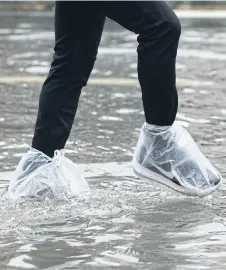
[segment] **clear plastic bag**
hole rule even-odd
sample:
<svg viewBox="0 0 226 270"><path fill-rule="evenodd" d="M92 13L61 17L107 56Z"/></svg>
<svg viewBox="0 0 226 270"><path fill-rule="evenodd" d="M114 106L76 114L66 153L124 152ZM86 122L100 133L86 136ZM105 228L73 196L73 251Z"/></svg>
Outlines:
<svg viewBox="0 0 226 270"><path fill-rule="evenodd" d="M176 190L191 195L202 197L209 195L218 188L222 181L221 175L219 173L201 152L189 133L180 124L175 123L170 127L159 127L145 123L142 128L133 160L133 166L135 171L142 176L152 179Z"/></svg>
<svg viewBox="0 0 226 270"><path fill-rule="evenodd" d="M41 152L34 149L31 149L24 155L19 163L9 184L8 191L8 195L10 198L27 197L43 198L47 196L52 196L57 199L67 199L71 197L80 195L82 193L89 191L89 186L87 182L84 178L77 165L64 156L64 151L55 151L55 155L52 159L45 155Z"/></svg>

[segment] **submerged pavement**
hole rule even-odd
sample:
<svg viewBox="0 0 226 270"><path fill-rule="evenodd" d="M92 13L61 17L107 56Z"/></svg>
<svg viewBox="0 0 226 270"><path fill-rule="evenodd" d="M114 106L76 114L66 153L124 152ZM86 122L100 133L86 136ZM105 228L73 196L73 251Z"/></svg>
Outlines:
<svg viewBox="0 0 226 270"><path fill-rule="evenodd" d="M0 247L2 251L0 257L0 269L7 269L173 269L225 269L226 261L225 191L223 186L208 203L176 196L137 180L127 167L127 174L121 173L132 157L141 126L144 120L140 89L137 82L136 61L136 36L108 20L103 36L97 61L88 86L83 90L76 119L67 145L68 155L72 160L91 168L88 178L90 182L92 193L87 197L65 203L61 202L30 202L10 203L3 196L0 202ZM47 75L52 58L54 34L53 33L53 17L37 17L15 16L4 16L0 28L0 154L0 172L13 170L30 145L36 116L40 89ZM225 104L226 98L225 80L226 68L226 28L215 24L210 27L200 24L199 27L187 24L183 29L177 60L177 80L180 104L177 119L185 125L204 153L225 177L226 152L225 148L226 110ZM8 176L0 181L1 192L7 185Z"/></svg>

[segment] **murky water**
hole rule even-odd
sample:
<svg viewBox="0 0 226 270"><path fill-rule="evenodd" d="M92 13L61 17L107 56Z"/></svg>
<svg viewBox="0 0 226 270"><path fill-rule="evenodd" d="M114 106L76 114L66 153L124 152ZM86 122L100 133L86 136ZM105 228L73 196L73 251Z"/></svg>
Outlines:
<svg viewBox="0 0 226 270"><path fill-rule="evenodd" d="M149 185L138 180L127 166L132 156L140 128L144 120L139 87L99 85L91 85L84 89L73 129L67 145L68 155L73 161L85 164L85 172L91 187L91 194L67 202L47 201L42 202L32 201L10 202L2 196L0 200L0 269L164 269L226 269L226 223L225 192L224 187L206 201L180 197ZM177 119L186 125L201 148L225 177L225 164L226 160L225 139L226 118L225 97L226 52L225 54L226 28L185 28L181 40L177 64L177 75L179 79L190 79L191 84L179 85L180 106ZM36 18L10 17L6 16L0 27L0 71L2 76L20 76L41 75L46 76L52 57L53 34L52 30L53 24L52 18L34 17ZM30 144L36 115L40 85L28 82L19 83L1 83L0 88L0 168L2 172L14 169L19 160ZM114 77L121 78L136 78L136 37L114 24L107 23L99 52L99 56L93 72L93 77L102 78ZM5 175L5 179L0 180L0 191L4 192L9 175Z"/></svg>

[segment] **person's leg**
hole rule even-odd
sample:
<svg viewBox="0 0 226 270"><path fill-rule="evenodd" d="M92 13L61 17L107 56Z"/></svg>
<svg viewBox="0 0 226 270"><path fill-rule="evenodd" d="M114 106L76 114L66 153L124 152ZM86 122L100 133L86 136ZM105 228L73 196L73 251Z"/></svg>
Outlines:
<svg viewBox="0 0 226 270"><path fill-rule="evenodd" d="M176 86L175 63L177 52L178 43L181 31L180 22L170 7L163 1L138 1L116 2L104 2L103 9L106 16L117 22L127 29L138 34L138 76L141 87L144 110L146 122L153 125L166 126L172 125L176 116L178 103L178 99Z"/></svg>
<svg viewBox="0 0 226 270"><path fill-rule="evenodd" d="M55 31L55 50L54 57L48 77L43 86L40 97L39 108L35 131L31 149L22 157L10 182L8 190L9 197L39 197L53 196L60 199L68 198L77 195L81 192L88 190L88 185L75 164L64 156L62 151L54 151L63 149L69 135L77 108L78 102L82 87L86 85L94 64L104 24L105 18L96 8L95 2L75 2L60 1L56 2Z"/></svg>
<svg viewBox="0 0 226 270"><path fill-rule="evenodd" d="M96 7L95 2L57 1L55 12L55 40L54 57L48 77L45 82L41 91L38 113L32 147L52 157L55 150L64 148L67 139L68 139L77 108L82 87L86 85L95 61L105 21L105 16L101 15Z"/></svg>
<svg viewBox="0 0 226 270"><path fill-rule="evenodd" d="M170 7L163 1L138 1L116 2L104 2L103 6L104 14L129 30L138 34L138 76L141 87L146 123L143 125L133 160L133 169L140 177L146 180L154 180L184 194L203 197L213 192L220 186L222 179L220 175L200 151L187 131L178 124L174 122L177 112L178 100L176 86L175 63L177 52L178 43L181 31L180 22Z"/></svg>

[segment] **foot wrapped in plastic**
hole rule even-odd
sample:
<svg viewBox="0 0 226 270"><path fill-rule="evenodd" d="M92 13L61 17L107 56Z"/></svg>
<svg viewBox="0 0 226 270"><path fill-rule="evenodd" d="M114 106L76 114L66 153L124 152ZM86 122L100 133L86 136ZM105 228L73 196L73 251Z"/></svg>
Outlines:
<svg viewBox="0 0 226 270"><path fill-rule="evenodd" d="M144 123L140 135L134 155L133 160L133 169L137 175L146 180L153 180L183 194L188 195L202 197L209 195L217 189L222 182L222 178L218 171L213 166L201 152L189 133L179 124L175 123L171 126L167 127L163 127L151 125Z"/></svg>
<svg viewBox="0 0 226 270"><path fill-rule="evenodd" d="M17 167L14 173L14 175L9 184L8 191L8 195L10 198L29 197L43 198L47 196L52 196L57 199L67 199L71 197L80 195L81 193L89 191L89 187L88 184L82 175L77 165L64 156L64 152L56 150L53 158L51 158L39 151L31 148L22 158Z"/></svg>

